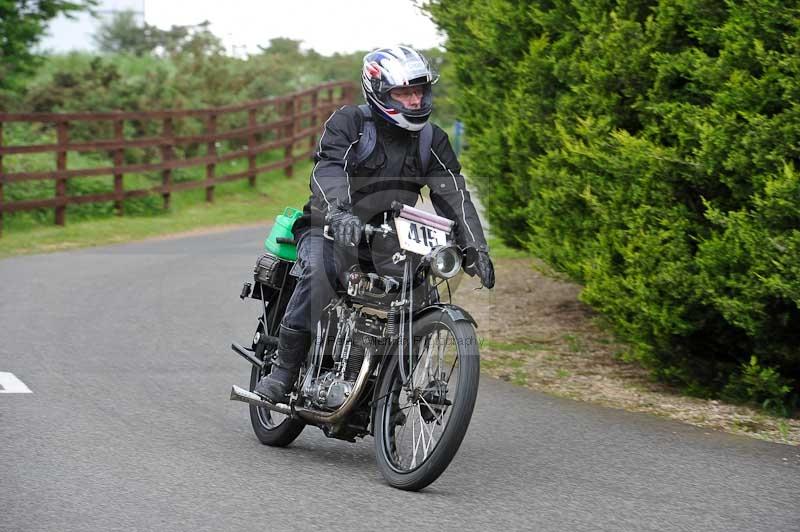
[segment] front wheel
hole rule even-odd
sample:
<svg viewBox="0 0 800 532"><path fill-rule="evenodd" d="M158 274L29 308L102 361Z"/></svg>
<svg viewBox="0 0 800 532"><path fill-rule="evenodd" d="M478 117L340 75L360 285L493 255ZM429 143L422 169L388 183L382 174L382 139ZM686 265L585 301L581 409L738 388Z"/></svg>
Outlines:
<svg viewBox="0 0 800 532"><path fill-rule="evenodd" d="M377 465L389 484L400 489L414 491L422 489L437 479L445 470L455 455L466 433L474 407L479 383L479 354L475 330L469 322L453 321L446 312L429 314L415 321L413 339L413 367L407 383L403 383L397 355L392 357L381 381L374 425ZM408 348L403 355L408 368Z"/></svg>

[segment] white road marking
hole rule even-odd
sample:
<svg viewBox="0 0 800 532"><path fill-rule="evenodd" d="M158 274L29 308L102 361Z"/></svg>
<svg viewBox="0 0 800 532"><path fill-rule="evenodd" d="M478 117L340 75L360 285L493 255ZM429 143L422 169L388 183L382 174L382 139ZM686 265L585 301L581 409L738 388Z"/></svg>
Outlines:
<svg viewBox="0 0 800 532"><path fill-rule="evenodd" d="M0 372L0 393L33 393L23 382L12 373L8 372Z"/></svg>

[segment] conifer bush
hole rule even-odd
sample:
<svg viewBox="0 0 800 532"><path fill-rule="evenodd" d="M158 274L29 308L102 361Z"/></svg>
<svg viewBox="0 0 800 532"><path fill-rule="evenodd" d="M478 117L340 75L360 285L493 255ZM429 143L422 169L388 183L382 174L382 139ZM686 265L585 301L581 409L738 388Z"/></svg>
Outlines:
<svg viewBox="0 0 800 532"><path fill-rule="evenodd" d="M781 390L776 399L784 403L797 397L800 370L800 3L796 0L434 0L425 7L448 36L447 48L458 83L456 100L468 134L467 165L497 235L510 244L525 247L584 286L582 298L603 313L632 347L634 356L652 368L659 377L705 395L758 389L753 398L743 392L739 398L766 401L765 390ZM737 385L751 360L758 360L759 370L747 373L749 387ZM753 384L763 374L781 386Z"/></svg>

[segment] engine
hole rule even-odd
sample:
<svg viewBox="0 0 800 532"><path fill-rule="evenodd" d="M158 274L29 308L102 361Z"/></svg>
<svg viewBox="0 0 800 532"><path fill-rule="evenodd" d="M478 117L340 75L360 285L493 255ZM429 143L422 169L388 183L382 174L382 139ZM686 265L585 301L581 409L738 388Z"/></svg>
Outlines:
<svg viewBox="0 0 800 532"><path fill-rule="evenodd" d="M319 408L334 410L343 404L352 391L354 381L346 380L338 375L333 371L326 371L319 378L313 379L309 387L303 390L305 395Z"/></svg>
<svg viewBox="0 0 800 532"><path fill-rule="evenodd" d="M322 339L317 348L319 356L315 357L316 365L311 368L306 377L302 391L304 397L318 408L326 410L335 410L342 406L351 394L367 353L374 353L378 340L383 337L384 323L378 318L361 314L358 310L340 308L337 311L337 321L339 325L335 337L331 338L328 334L323 334ZM325 332L331 331L333 319L329 319ZM328 367L323 367L326 360ZM331 359L333 364L330 368Z"/></svg>

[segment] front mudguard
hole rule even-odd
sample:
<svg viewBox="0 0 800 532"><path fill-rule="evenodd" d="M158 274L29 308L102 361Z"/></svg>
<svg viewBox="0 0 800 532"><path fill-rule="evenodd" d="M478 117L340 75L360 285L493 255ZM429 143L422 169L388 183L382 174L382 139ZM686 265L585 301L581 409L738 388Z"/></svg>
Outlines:
<svg viewBox="0 0 800 532"><path fill-rule="evenodd" d="M474 318L465 310L453 304L437 303L418 310L414 313L413 319L417 320L428 314L435 312L440 312L447 313L453 321L466 321L471 323L477 329L478 325Z"/></svg>
<svg viewBox="0 0 800 532"><path fill-rule="evenodd" d="M465 310L455 305L442 303L437 303L417 310L412 317L415 321L429 314L438 312L445 313L454 321L467 321L477 328L478 326L474 318ZM380 385L384 377L384 373L388 371L393 362L383 357L377 376L376 384L373 391L372 406L370 410L371 419L370 428L370 432L374 437L374 423ZM396 342L391 343L386 352L392 353L396 347Z"/></svg>
<svg viewBox="0 0 800 532"><path fill-rule="evenodd" d="M477 328L478 326L474 318L465 310L455 305L442 303L436 303L417 310L413 315L413 320L416 321L430 314L439 312L448 314L453 321L467 321ZM393 352L396 347L396 342L392 342L386 352ZM384 363L380 369L379 376L379 381L388 364Z"/></svg>

